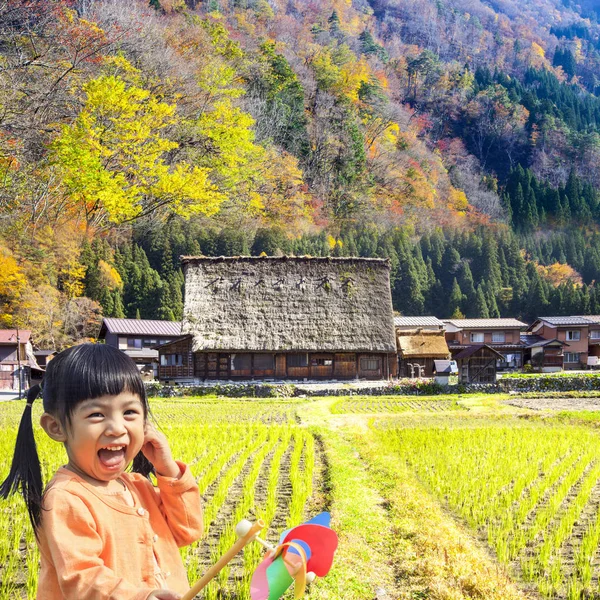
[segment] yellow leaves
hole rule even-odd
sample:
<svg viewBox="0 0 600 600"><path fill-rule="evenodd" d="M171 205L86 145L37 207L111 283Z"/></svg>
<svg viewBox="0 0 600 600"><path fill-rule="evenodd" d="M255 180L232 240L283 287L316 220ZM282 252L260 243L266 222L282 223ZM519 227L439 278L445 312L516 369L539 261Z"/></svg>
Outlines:
<svg viewBox="0 0 600 600"><path fill-rule="evenodd" d="M550 69L551 67L549 62L546 58L544 49L540 45L533 41L532 41L530 50L529 55L529 61L530 65L536 68L545 68Z"/></svg>
<svg viewBox="0 0 600 600"><path fill-rule="evenodd" d="M531 47L532 53L543 58L545 58L545 53L543 48L535 42L532 42Z"/></svg>
<svg viewBox="0 0 600 600"><path fill-rule="evenodd" d="M331 91L350 100L355 103L358 101L358 93L361 83L368 83L372 75L370 67L364 55L359 59L351 52L341 54L343 46L338 50L324 49L313 58L312 65L318 85L322 89ZM343 62L336 60L340 56L344 57Z"/></svg>
<svg viewBox="0 0 600 600"><path fill-rule="evenodd" d="M333 236L328 234L327 239L327 243L331 251L334 251L337 247L337 250L342 250L343 248L343 242L341 239L337 239Z"/></svg>
<svg viewBox="0 0 600 600"><path fill-rule="evenodd" d="M0 326L9 327L13 326L13 315L26 289L27 283L25 275L10 251L0 243Z"/></svg>
<svg viewBox="0 0 600 600"><path fill-rule="evenodd" d="M7 301L18 300L26 285L26 278L20 267L10 251L5 247L0 245L0 303L2 300Z"/></svg>
<svg viewBox="0 0 600 600"><path fill-rule="evenodd" d="M83 86L85 105L74 123L62 128L61 134L52 146L56 163L62 175L73 209L83 213L88 224L102 224L105 219L117 223L128 221L164 206L185 217L195 213L214 214L223 198L217 193L206 169L183 163L171 165L166 164L166 153L177 148L179 144L165 136L165 130L177 123L175 104L162 103L148 91L118 75L102 75ZM137 80L137 71L122 57L116 56L110 61L109 66ZM250 117L244 119L231 112L219 115L222 132L226 118L237 116L239 121L248 126ZM227 149L229 157L233 154L231 145Z"/></svg>
<svg viewBox="0 0 600 600"><path fill-rule="evenodd" d="M536 268L539 274L556 288L562 284L569 283L575 286L582 286L582 279L579 273L569 265L556 262L547 266L536 264Z"/></svg>
<svg viewBox="0 0 600 600"><path fill-rule="evenodd" d="M192 167L186 164L178 164L173 171L164 171L150 190L152 194L170 203L173 211L184 218L188 218L195 214L203 214L207 216L211 216L218 212L219 208L225 197L209 179L209 170L198 167Z"/></svg>
<svg viewBox="0 0 600 600"><path fill-rule="evenodd" d="M220 157L219 163L217 168L220 173L226 176L233 175L231 171L247 160L248 155L260 152L260 148L254 145L254 133L251 128L254 124L253 118L248 114L233 106L229 97L215 103L212 111L203 113L197 121L197 126L200 133L207 138Z"/></svg>
<svg viewBox="0 0 600 600"><path fill-rule="evenodd" d="M118 289L122 289L123 283L121 276L116 269L104 260L100 259L98 263L98 267L101 286L110 290Z"/></svg>
<svg viewBox="0 0 600 600"><path fill-rule="evenodd" d="M128 61L122 53L117 53L117 54L104 57L104 67L107 74L127 76L131 81L131 78L139 76L141 71Z"/></svg>
<svg viewBox="0 0 600 600"><path fill-rule="evenodd" d="M249 193L249 201L248 205L249 209L249 212L258 214L262 213L265 207L261 196L257 191L253 191Z"/></svg>
<svg viewBox="0 0 600 600"><path fill-rule="evenodd" d="M466 211L469 205L468 200L464 191L451 187L449 194L448 203L448 207L459 212L463 212Z"/></svg>
<svg viewBox="0 0 600 600"><path fill-rule="evenodd" d="M354 102L358 101L358 92L361 83L368 83L371 76L371 70L364 55L361 55L361 59L356 62L346 64L341 67L341 73L340 92Z"/></svg>
<svg viewBox="0 0 600 600"><path fill-rule="evenodd" d="M384 132L384 139L389 143L393 145L397 144L400 131L400 126L396 123L392 123L387 126Z"/></svg>

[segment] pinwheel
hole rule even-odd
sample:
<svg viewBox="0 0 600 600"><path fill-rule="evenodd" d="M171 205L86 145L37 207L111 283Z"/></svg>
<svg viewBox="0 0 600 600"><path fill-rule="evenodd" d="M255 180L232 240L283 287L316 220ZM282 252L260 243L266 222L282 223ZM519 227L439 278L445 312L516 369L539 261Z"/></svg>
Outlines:
<svg viewBox="0 0 600 600"><path fill-rule="evenodd" d="M295 598L301 598L304 594L306 583L314 580L315 576L324 577L330 570L338 541L337 536L330 526L330 513L322 513L305 523L282 533L277 548L269 548L269 552L254 573L251 583L251 600L278 600L295 581L294 594Z"/></svg>
<svg viewBox="0 0 600 600"><path fill-rule="evenodd" d="M180 600L192 600L225 565L251 541L257 541L269 550L265 557L254 572L251 582L251 600L278 600L294 582L294 598L301 598L305 592L306 584L312 582L316 576L324 577L330 569L338 542L337 535L330 527L330 514L325 512L302 524L285 531L281 535L277 546L272 546L257 536L266 524L260 519L254 524L246 520L241 521L236 527L237 541Z"/></svg>

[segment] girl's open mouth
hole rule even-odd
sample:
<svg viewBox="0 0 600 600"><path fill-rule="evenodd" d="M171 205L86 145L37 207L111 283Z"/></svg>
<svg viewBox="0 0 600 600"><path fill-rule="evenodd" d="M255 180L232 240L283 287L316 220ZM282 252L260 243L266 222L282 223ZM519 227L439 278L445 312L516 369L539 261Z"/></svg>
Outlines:
<svg viewBox="0 0 600 600"><path fill-rule="evenodd" d="M109 469L115 469L120 467L124 463L126 447L125 445L117 445L113 446L109 446L102 448L98 451L98 456L103 466Z"/></svg>

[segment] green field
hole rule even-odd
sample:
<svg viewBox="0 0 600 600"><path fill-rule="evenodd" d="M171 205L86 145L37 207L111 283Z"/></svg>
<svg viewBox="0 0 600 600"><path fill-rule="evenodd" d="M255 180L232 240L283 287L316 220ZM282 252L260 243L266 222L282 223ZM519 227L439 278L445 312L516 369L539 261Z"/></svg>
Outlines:
<svg viewBox="0 0 600 600"><path fill-rule="evenodd" d="M506 405L503 396L464 395L459 397L352 397L302 400L217 399L213 398L153 399L151 405L154 418L171 442L174 455L190 464L205 501L205 538L181 551L192 582L235 541L234 524L242 518L263 518L267 523L266 538L273 543L282 530L321 510L330 510L341 541L331 574L311 586L311 599L433 599L600 598L600 447L599 412L534 411ZM0 502L0 599L34 598L39 558L21 499ZM202 598L248 599L249 579L263 552L256 543L233 561L207 589ZM0 403L1 478L5 476L23 403ZM46 478L66 460L62 450L37 430L39 447Z"/></svg>

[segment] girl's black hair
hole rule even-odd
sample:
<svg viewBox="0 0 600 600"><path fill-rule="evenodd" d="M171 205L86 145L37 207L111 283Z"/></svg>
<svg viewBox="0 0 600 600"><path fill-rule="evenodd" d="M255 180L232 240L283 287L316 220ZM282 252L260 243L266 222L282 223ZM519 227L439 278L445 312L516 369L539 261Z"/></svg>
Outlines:
<svg viewBox="0 0 600 600"><path fill-rule="evenodd" d="M36 533L41 520L43 488L41 468L34 437L32 421L32 403L42 393L44 411L58 419L65 428L70 427L73 411L80 402L108 395L116 396L125 391L139 396L143 406L144 419L148 418L149 408L144 385L137 367L133 360L117 348L102 344L82 344L60 352L48 364L42 385L34 386L27 391L27 404L20 422L11 469L8 476L0 486L0 497L6 498L19 489L25 499L30 519ZM133 461L132 470L147 476L154 468L140 451Z"/></svg>

